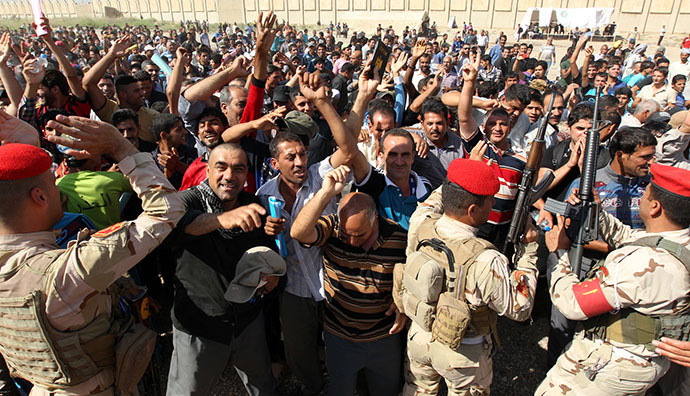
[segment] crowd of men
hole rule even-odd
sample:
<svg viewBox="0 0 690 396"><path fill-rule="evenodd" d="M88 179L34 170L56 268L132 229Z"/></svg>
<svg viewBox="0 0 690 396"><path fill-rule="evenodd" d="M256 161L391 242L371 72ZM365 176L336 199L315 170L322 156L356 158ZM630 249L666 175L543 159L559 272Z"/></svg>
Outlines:
<svg viewBox="0 0 690 396"><path fill-rule="evenodd" d="M276 395L277 378L271 363L284 362L300 383L304 395L437 395L445 387L449 395L489 395L492 387L492 356L499 345L497 315L523 322L531 317L539 275L545 276L552 308L548 347L548 374L536 391L537 395L642 394L657 384L663 394L688 394L690 357L690 184L689 39L683 42L679 59L668 59L662 46L652 52L637 36L595 50L585 33L562 55L549 38L541 48L525 42L509 45L504 34L493 37L468 25L450 35L379 27L370 35L331 25L324 31L298 30L270 14L245 27L223 24L213 33L206 24L190 23L168 31L143 27L52 27L44 17L39 37L31 26L0 36L0 197L0 354L6 362L0 371L0 394L65 395L135 394L144 369L135 357L152 355L158 334L172 331L172 352L166 390L172 396L210 394L230 362L250 395ZM587 244L579 271L573 273L570 223L544 209L548 197L577 206L588 133L596 127L600 134L594 186L599 207L599 238ZM504 249L527 159L543 124L545 148L538 175L554 174L543 197L535 202L520 242ZM372 60L378 45L391 49L389 62L377 68Z"/></svg>

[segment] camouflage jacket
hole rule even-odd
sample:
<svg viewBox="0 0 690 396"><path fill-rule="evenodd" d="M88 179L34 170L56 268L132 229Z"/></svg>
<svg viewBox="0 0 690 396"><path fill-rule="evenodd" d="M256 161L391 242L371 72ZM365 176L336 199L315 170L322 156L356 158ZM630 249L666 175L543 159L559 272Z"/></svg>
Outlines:
<svg viewBox="0 0 690 396"><path fill-rule="evenodd" d="M572 271L566 249L549 254L550 282L550 293L553 304L569 319L581 321L605 312L607 307L614 312L623 308L631 308L640 313L648 316L674 314L687 306L690 302L690 275L683 264L664 249L641 246L635 246L634 241L642 237L658 235L690 248L690 229L655 233L649 233L643 230L634 230L602 210L599 217L600 234L608 244L617 248L609 254L592 279L581 282ZM645 349L644 345L628 344L610 341L614 345L637 355L650 357L658 355ZM598 309L593 306L605 308Z"/></svg>
<svg viewBox="0 0 690 396"><path fill-rule="evenodd" d="M487 305L499 314L515 320L522 321L528 319L532 310L538 273L536 266L536 243L523 245L518 253L517 269L510 272L508 259L497 250L487 250L479 255L467 274L465 293L467 302L476 307ZM411 254L418 244L417 231L422 222L436 220L436 230L444 241L455 240L460 240L476 236L478 229L443 215L443 209L441 201L441 187L438 187L424 202L419 204L411 218L408 239L407 255Z"/></svg>
<svg viewBox="0 0 690 396"><path fill-rule="evenodd" d="M82 230L77 241L70 242L67 249L60 249L56 244L56 233L52 231L7 235L0 235L0 298L23 297L39 289L45 297L45 313L48 323L57 330L77 332L91 322L96 316L111 313L112 303L108 287L161 243L184 213L183 205L175 190L157 167L149 153L139 153L122 159L117 166L129 180L133 189L141 199L144 212L137 220L118 223L94 234L88 239L88 230ZM77 395L96 394L111 387L114 380L112 370L104 370L91 379L55 394ZM65 263L46 274L32 269L46 266L45 260Z"/></svg>

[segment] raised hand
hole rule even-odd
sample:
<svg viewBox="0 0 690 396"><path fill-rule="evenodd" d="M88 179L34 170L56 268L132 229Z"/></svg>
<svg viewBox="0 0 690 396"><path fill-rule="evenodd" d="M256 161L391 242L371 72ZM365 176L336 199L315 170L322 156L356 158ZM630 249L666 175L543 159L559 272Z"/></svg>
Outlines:
<svg viewBox="0 0 690 396"><path fill-rule="evenodd" d="M438 92L440 88L441 82L445 74L446 73L440 70L439 70L437 74L432 79L428 88L429 89L431 89L431 95L436 95Z"/></svg>
<svg viewBox="0 0 690 396"><path fill-rule="evenodd" d="M9 59L11 48L12 43L10 34L6 32L0 38L0 65L5 65Z"/></svg>
<svg viewBox="0 0 690 396"><path fill-rule="evenodd" d="M191 63L191 56L188 52L184 47L181 46L177 48L176 53L176 58L181 66L185 67Z"/></svg>
<svg viewBox="0 0 690 396"><path fill-rule="evenodd" d="M33 56L27 55L23 63L22 75L23 75L27 83L37 85L42 81L45 74L45 67L39 63L37 59L33 58Z"/></svg>
<svg viewBox="0 0 690 396"><path fill-rule="evenodd" d="M45 42L50 44L54 42L52 36L53 32L49 22L49 20L46 16L42 16L44 17L41 17L41 26L47 33L41 36L41 37ZM35 24L33 24L34 26L35 28Z"/></svg>
<svg viewBox="0 0 690 396"><path fill-rule="evenodd" d="M405 52L401 52L401 53L396 60L392 63L391 68L392 73L394 77L399 75L401 70L405 69L407 67L407 63L409 58L408 54Z"/></svg>
<svg viewBox="0 0 690 396"><path fill-rule="evenodd" d="M468 62L463 65L462 70L461 69L463 81L468 82L475 81L477 77L478 72L478 68L475 64L471 62Z"/></svg>
<svg viewBox="0 0 690 396"><path fill-rule="evenodd" d="M49 121L47 127L53 128L59 133L71 136L72 138L54 135L49 135L45 138L53 143L73 148L68 150L67 154L79 159L88 158L99 155L107 154L113 157L118 162L127 156L138 153L138 150L111 124L82 117L58 115L54 121Z"/></svg>
<svg viewBox="0 0 690 396"><path fill-rule="evenodd" d="M300 86L300 90L303 96L310 101L315 104L320 101L326 101L330 102L331 95L330 92L330 88L324 85L320 77L319 71L312 73L305 72L301 74L299 80Z"/></svg>
<svg viewBox="0 0 690 396"><path fill-rule="evenodd" d="M227 67L234 76L234 78L240 78L248 76L250 74L249 67L249 61L243 56L237 56L229 66ZM255 60L256 62L256 57Z"/></svg>
<svg viewBox="0 0 690 396"><path fill-rule="evenodd" d="M416 44L411 50L412 58L417 59L423 54L424 54L426 46L426 41L423 39L419 39Z"/></svg>
<svg viewBox="0 0 690 396"><path fill-rule="evenodd" d="M281 106L271 112L265 115L260 118L256 121L256 129L262 130L266 130L277 129L277 127L275 123L278 118L283 118L287 110L287 106Z"/></svg>
<svg viewBox="0 0 690 396"><path fill-rule="evenodd" d="M334 196L340 194L344 188L348 181L349 176L351 171L347 165L342 165L329 172L324 176L322 186L322 190L326 192L330 196Z"/></svg>
<svg viewBox="0 0 690 396"><path fill-rule="evenodd" d="M29 124L15 117L10 115L3 110L0 110L0 143L20 143L29 144L35 146L39 146L39 136L37 130Z"/></svg>
<svg viewBox="0 0 690 396"><path fill-rule="evenodd" d="M131 37L128 33L127 35L117 39L110 49L108 53L118 58L122 57L126 55L126 51L130 43Z"/></svg>
<svg viewBox="0 0 690 396"><path fill-rule="evenodd" d="M471 151L469 159L478 161L483 162L484 160L484 155L488 147L488 143L484 140L480 140Z"/></svg>
<svg viewBox="0 0 690 396"><path fill-rule="evenodd" d="M162 151L158 154L157 159L158 163L167 171L165 173L168 177L172 175L179 169L182 164L179 158L179 155L176 149L174 147L169 151Z"/></svg>
<svg viewBox="0 0 690 396"><path fill-rule="evenodd" d="M256 50L257 54L260 52L266 55L269 51L277 33L280 29L276 22L277 18L273 11L269 11L265 20L263 20L263 12L260 12L256 25L257 27L257 35Z"/></svg>
<svg viewBox="0 0 690 396"><path fill-rule="evenodd" d="M586 138L581 138L576 145L575 149L571 151L571 153L567 165L569 168L573 168L581 163L581 157L584 157Z"/></svg>
<svg viewBox="0 0 690 396"><path fill-rule="evenodd" d="M281 65L286 65L291 62L285 54L281 52L277 52L274 56L273 61L274 64Z"/></svg>
<svg viewBox="0 0 690 396"><path fill-rule="evenodd" d="M369 78L369 73L373 67L371 60L365 66L360 75L358 83L359 90L359 94L366 98L372 98L376 94L379 83L377 74L378 74L376 70L374 70L373 78Z"/></svg>
<svg viewBox="0 0 690 396"><path fill-rule="evenodd" d="M10 42L11 47L15 53L19 58L19 59L23 60L29 55L25 49L25 45L23 40L21 40L19 45L17 46Z"/></svg>

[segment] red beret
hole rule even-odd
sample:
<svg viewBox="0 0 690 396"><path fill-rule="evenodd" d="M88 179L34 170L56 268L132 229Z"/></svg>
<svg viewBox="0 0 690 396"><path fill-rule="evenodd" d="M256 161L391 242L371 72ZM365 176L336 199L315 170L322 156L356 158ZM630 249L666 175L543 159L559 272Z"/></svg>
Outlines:
<svg viewBox="0 0 690 396"><path fill-rule="evenodd" d="M499 182L497 177L489 166L482 162L474 160L458 158L452 161L448 168L447 177L450 182L458 185L472 194L484 196L492 196L498 192L499 188Z"/></svg>
<svg viewBox="0 0 690 396"><path fill-rule="evenodd" d="M50 155L42 149L28 144L13 143L0 146L0 180L17 180L36 176L51 168L52 162Z"/></svg>
<svg viewBox="0 0 690 396"><path fill-rule="evenodd" d="M690 171L675 167L653 163L650 167L650 171L652 176L651 183L656 187L669 193L685 198L690 198Z"/></svg>

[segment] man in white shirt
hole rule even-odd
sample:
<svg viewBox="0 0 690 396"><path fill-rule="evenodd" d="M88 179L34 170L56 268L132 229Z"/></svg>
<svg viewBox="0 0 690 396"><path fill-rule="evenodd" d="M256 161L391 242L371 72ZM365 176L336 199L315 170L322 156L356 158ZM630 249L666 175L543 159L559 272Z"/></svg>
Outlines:
<svg viewBox="0 0 690 396"><path fill-rule="evenodd" d="M649 117L652 114L660 110L659 105L655 100L651 99L646 99L641 101L639 105L636 108L634 114L627 113L622 117L621 122L619 128L626 127L642 127L644 123Z"/></svg>
<svg viewBox="0 0 690 396"><path fill-rule="evenodd" d="M486 30L482 30L480 35L477 38L477 44L479 48L480 52L480 56L484 55L487 45L488 47L489 38L488 34Z"/></svg>
<svg viewBox="0 0 690 396"><path fill-rule="evenodd" d="M687 77L690 76L690 61L687 60L690 56L690 49L683 48L680 52L680 60L672 63L669 68L669 75L668 77L669 81L673 79L674 76L679 74L683 75Z"/></svg>

